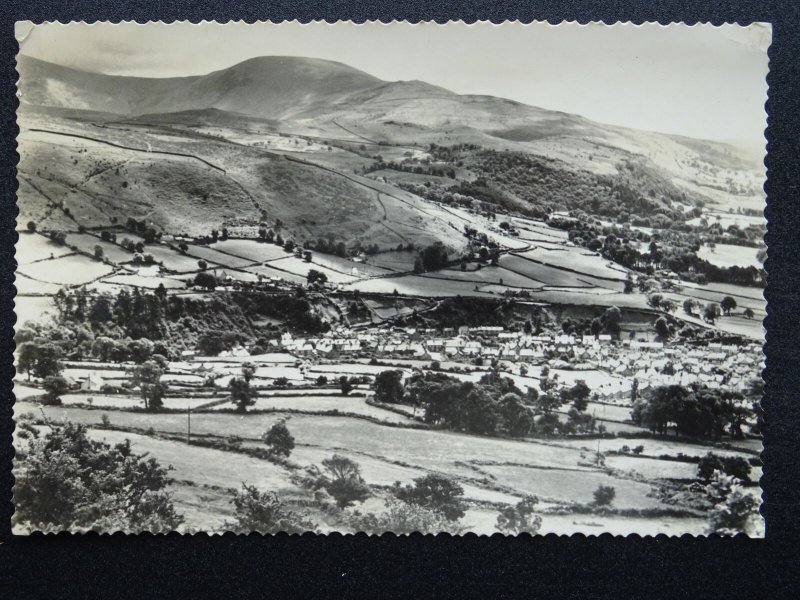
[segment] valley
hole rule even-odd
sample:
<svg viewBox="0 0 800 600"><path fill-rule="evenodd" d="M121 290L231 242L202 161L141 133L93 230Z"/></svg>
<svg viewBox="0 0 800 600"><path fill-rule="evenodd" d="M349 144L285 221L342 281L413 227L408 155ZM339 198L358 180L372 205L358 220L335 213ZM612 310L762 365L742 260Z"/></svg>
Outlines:
<svg viewBox="0 0 800 600"><path fill-rule="evenodd" d="M225 530L234 516L231 497L244 483L276 494L322 532L356 532L389 516L402 487L431 475L455 482L463 492L459 532L510 533L498 516L536 495L542 533L704 533L715 510L701 491L714 484L698 465L735 457L747 497L759 494L765 273L763 166L729 145L615 127L494 97L460 95L420 81L386 82L339 63L290 56L253 59L207 75L159 80L87 73L21 56L17 267L15 416L19 443L70 423L84 425L87 438L113 445L130 439L131 448L172 466L169 488L185 532ZM318 471L335 455L356 464L366 496L337 509ZM277 425L292 432L291 452L277 456L265 440ZM598 491L613 489L607 502Z"/></svg>

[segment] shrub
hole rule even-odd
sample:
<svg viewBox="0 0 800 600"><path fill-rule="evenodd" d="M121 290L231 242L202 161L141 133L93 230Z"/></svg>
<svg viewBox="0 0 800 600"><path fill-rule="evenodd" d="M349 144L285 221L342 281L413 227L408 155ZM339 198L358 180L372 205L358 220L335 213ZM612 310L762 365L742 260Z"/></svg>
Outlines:
<svg viewBox="0 0 800 600"><path fill-rule="evenodd" d="M293 512L286 509L276 494L272 492L261 492L256 487L242 483L242 489L236 492L230 501L234 506L234 523L225 523L225 529L240 533L258 532L264 534L274 534L282 532L291 533L300 533L316 530L316 525L312 522Z"/></svg>
<svg viewBox="0 0 800 600"><path fill-rule="evenodd" d="M496 522L497 529L501 532L507 534L516 535L522 533L527 533L534 535L540 530L542 521L541 516L533 514L535 507L538 503L538 498L535 496L527 496L514 506L509 505L501 509Z"/></svg>
<svg viewBox="0 0 800 600"><path fill-rule="evenodd" d="M744 482L750 482L750 465L748 461L742 457L732 456L720 456L710 452L701 458L698 464L697 473L698 479L706 482L710 481L715 471L719 471L727 475L733 476Z"/></svg>
<svg viewBox="0 0 800 600"><path fill-rule="evenodd" d="M463 501L463 495L464 491L461 485L448 477L436 474L429 474L423 477L415 479L413 485L400 486L399 482L395 484L394 493L397 498L407 504L424 508L442 514L447 520L456 521L462 518L465 514L466 506Z"/></svg>
<svg viewBox="0 0 800 600"><path fill-rule="evenodd" d="M616 494L615 488L612 486L600 485L593 493L594 498L593 503L594 506L608 506L612 504Z"/></svg>

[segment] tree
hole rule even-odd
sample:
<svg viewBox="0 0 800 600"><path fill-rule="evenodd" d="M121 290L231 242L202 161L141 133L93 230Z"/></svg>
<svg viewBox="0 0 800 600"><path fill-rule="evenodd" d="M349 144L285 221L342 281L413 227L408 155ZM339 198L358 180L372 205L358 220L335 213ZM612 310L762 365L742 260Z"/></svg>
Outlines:
<svg viewBox="0 0 800 600"><path fill-rule="evenodd" d="M649 305L654 308L658 309L660 305L664 295L656 293L650 295L647 300Z"/></svg>
<svg viewBox="0 0 800 600"><path fill-rule="evenodd" d="M163 397L166 391L166 386L161 382L161 378L164 373L163 368L155 361L149 360L144 363L136 366L129 370L128 374L131 387L140 387L140 394L144 402L145 410L152 411L157 410L163 406Z"/></svg>
<svg viewBox="0 0 800 600"><path fill-rule="evenodd" d="M671 336L671 332L668 321L663 317L660 317L655 321L654 326L655 330L659 337L663 339L667 339Z"/></svg>
<svg viewBox="0 0 800 600"><path fill-rule="evenodd" d="M387 370L379 373L375 378L374 384L375 398L378 402L389 403L402 403L404 390L402 383L403 372L399 370Z"/></svg>
<svg viewBox="0 0 800 600"><path fill-rule="evenodd" d="M64 377L56 375L57 376L49 376L44 379L43 385L44 389L48 392L50 404L60 404L60 395L68 391L68 385L67 381Z"/></svg>
<svg viewBox="0 0 800 600"><path fill-rule="evenodd" d="M413 484L401 485L396 483L393 491L397 498L409 505L422 507L442 514L445 518L451 521L457 521L465 515L466 505L463 500L464 491L461 485L450 478L439 474L430 474L414 479Z"/></svg>
<svg viewBox="0 0 800 600"><path fill-rule="evenodd" d="M744 309L743 314L745 318L750 319L754 318L755 314L753 310L749 307Z"/></svg>
<svg viewBox="0 0 800 600"><path fill-rule="evenodd" d="M206 272L196 273L193 283L194 286L202 288L208 291L213 291L217 285L217 280L215 276L211 273Z"/></svg>
<svg viewBox="0 0 800 600"><path fill-rule="evenodd" d="M600 507L601 506L609 506L614 500L616 493L614 486L599 485L593 493L593 505Z"/></svg>
<svg viewBox="0 0 800 600"><path fill-rule="evenodd" d="M744 482L750 481L750 473L751 467L749 463L745 458L737 456L721 456L710 452L703 456L698 463L697 474L699 480L706 482L710 482L715 471L721 472Z"/></svg>
<svg viewBox="0 0 800 600"><path fill-rule="evenodd" d="M534 423L534 416L532 412L525 404L520 396L513 392L509 392L500 398L498 402L499 411L503 422L503 430L510 435L515 436L522 436L528 434L532 428Z"/></svg>
<svg viewBox="0 0 800 600"><path fill-rule="evenodd" d="M201 259L197 262L199 269L203 270L203 271L207 269L208 265L207 261Z"/></svg>
<svg viewBox="0 0 800 600"><path fill-rule="evenodd" d="M676 418L678 407L687 402L692 394L686 387L677 385L655 387L646 398L642 398L635 404L631 413L634 422L648 428L655 433L666 436L668 424Z"/></svg>
<svg viewBox="0 0 800 600"><path fill-rule="evenodd" d="M694 315L694 312L697 307L697 301L692 298L686 298L683 302L683 308L684 312L688 315Z"/></svg>
<svg viewBox="0 0 800 600"><path fill-rule="evenodd" d="M162 468L155 459L133 454L129 440L112 446L104 442L89 439L85 425L68 422L62 425L51 423L49 432L42 437L38 430L26 424L21 425L20 437L28 441L19 450L14 493L15 511L13 518L15 525L27 530L84 532L88 531L109 532L113 531L166 533L177 528L184 519L174 509L171 496L166 491L168 469Z"/></svg>
<svg viewBox="0 0 800 600"><path fill-rule="evenodd" d="M328 280L327 275L315 269L310 269L307 275L307 285L311 286L317 283L321 285L325 284Z"/></svg>
<svg viewBox="0 0 800 600"><path fill-rule="evenodd" d="M31 233L35 233L37 229L37 227L36 223L32 221L28 221L26 227L28 232Z"/></svg>
<svg viewBox="0 0 800 600"><path fill-rule="evenodd" d="M725 296L720 303L720 307L723 312L726 316L729 316L732 310L736 309L737 303L735 299L731 296Z"/></svg>
<svg viewBox="0 0 800 600"><path fill-rule="evenodd" d="M289 431L285 419L281 419L272 426L264 435L262 439L269 448L271 455L288 458L295 446L295 440Z"/></svg>
<svg viewBox="0 0 800 600"><path fill-rule="evenodd" d="M319 485L325 489L334 499L339 508L345 508L358 502L362 502L372 495L371 490L360 475L360 468L358 464L349 458L335 454L333 456L322 461L324 472L318 479Z"/></svg>
<svg viewBox="0 0 800 600"><path fill-rule="evenodd" d="M62 354L60 347L55 344L49 342L43 343L32 341L21 345L19 351L18 366L20 370L29 374L33 374L35 377L43 379L49 376L55 376L59 375L64 367L60 361Z"/></svg>
<svg viewBox="0 0 800 600"><path fill-rule="evenodd" d="M720 316L720 305L716 303L708 303L704 309L703 316L704 320L712 324L714 323L716 319Z"/></svg>
<svg viewBox="0 0 800 600"><path fill-rule="evenodd" d="M620 333L621 311L618 307L612 306L605 311L602 317L602 321L604 326L609 333L618 337Z"/></svg>
<svg viewBox="0 0 800 600"><path fill-rule="evenodd" d="M18 370L27 374L28 380L31 378L31 374L35 367L38 355L38 345L32 341L30 342L24 342L18 346L17 367Z"/></svg>
<svg viewBox="0 0 800 600"><path fill-rule="evenodd" d="M298 534L310 531L315 531L317 526L312 522L293 512L286 509L278 497L274 492L261 492L256 487L243 483L241 489L235 493L231 501L234 506L234 523L226 523L225 529L244 534L255 532L263 534L274 534L283 532L291 534Z"/></svg>
<svg viewBox="0 0 800 600"><path fill-rule="evenodd" d="M537 496L526 496L514 506L508 505L502 508L497 518L496 525L497 529L504 534L513 535L517 535L521 533L526 533L534 535L540 530L542 522L542 517L533 513L538 502Z"/></svg>
<svg viewBox="0 0 800 600"><path fill-rule="evenodd" d="M635 289L633 280L629 273L624 283L624 292L625 294L629 294L633 293L634 289Z"/></svg>
<svg viewBox="0 0 800 600"><path fill-rule="evenodd" d="M346 376L342 375L339 379L340 388L342 395L347 396L353 388L353 384Z"/></svg>
<svg viewBox="0 0 800 600"><path fill-rule="evenodd" d="M104 251L103 247L99 245L95 245L94 250L94 256L96 260L102 260L104 257Z"/></svg>
<svg viewBox="0 0 800 600"><path fill-rule="evenodd" d="M244 378L233 377L229 383L229 388L232 402L236 405L237 411L243 413L247 412L247 407L254 404L257 396L256 392L252 389L249 382Z"/></svg>

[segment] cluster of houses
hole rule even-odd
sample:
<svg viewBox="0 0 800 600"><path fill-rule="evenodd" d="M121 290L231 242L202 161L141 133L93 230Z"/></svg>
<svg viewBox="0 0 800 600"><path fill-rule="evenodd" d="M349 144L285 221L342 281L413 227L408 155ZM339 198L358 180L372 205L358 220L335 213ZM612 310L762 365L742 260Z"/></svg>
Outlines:
<svg viewBox="0 0 800 600"><path fill-rule="evenodd" d="M632 383L635 378L642 390L659 385L700 383L712 388L745 389L763 367L761 348L755 343L749 345L712 343L703 346L667 345L661 342L632 340L616 341L609 335L588 336L562 335L536 335L507 331L502 327L463 327L440 330L404 328L385 330L374 328L364 331L340 329L319 338L296 338L286 333L276 343L282 350L299 356L323 358L364 354L380 359L405 358L435 361L462 361L477 364L501 361L523 365L545 365L555 368L599 370ZM630 389L630 384L606 390L607 395L623 397Z"/></svg>

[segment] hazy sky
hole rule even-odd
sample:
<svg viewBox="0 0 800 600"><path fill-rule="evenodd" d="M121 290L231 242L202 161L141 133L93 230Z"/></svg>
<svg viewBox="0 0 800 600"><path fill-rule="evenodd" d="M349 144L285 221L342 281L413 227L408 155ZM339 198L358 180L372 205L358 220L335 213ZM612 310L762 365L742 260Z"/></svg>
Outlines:
<svg viewBox="0 0 800 600"><path fill-rule="evenodd" d="M266 55L299 55L340 61L388 81L418 79L461 93L495 95L550 109L579 114L601 122L703 138L763 144L768 63L767 48L772 37L769 24L739 27L635 25L589 25L507 24L503 25L451 23L447 25L395 23L344 24L214 24L47 24L36 26L23 22L16 25L22 54L77 68L107 73L157 77L202 74L224 68L251 57Z"/></svg>

